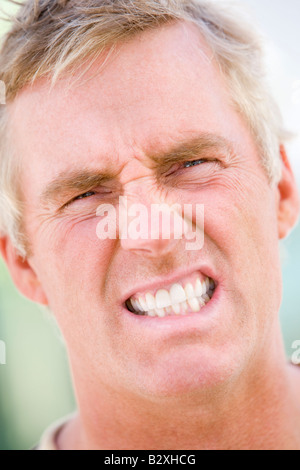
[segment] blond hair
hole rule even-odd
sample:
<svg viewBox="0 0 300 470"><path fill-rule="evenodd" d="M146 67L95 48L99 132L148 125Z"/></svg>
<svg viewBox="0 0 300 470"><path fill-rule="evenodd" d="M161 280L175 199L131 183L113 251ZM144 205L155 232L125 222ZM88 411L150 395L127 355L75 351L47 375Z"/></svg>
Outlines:
<svg viewBox="0 0 300 470"><path fill-rule="evenodd" d="M233 104L245 119L260 150L262 163L271 182L279 181L281 173L281 164L279 148L285 137L280 113L273 99L269 94L264 79L261 40L250 24L243 19L240 11L231 3L203 0L27 0L21 6L4 41L0 55L0 78L6 84L6 97L9 104L24 86L43 76L49 76L53 83L64 73L69 71L85 59L95 58L104 50L113 49L116 44L129 39L146 30L157 28L161 25L177 21L187 21L196 24L200 32L212 50L215 60L227 81L231 94ZM15 168L13 155L7 141L7 123L5 107L1 107L0 117L0 232L10 237L21 254L25 255L25 250L21 227L22 215L21 201L15 186Z"/></svg>

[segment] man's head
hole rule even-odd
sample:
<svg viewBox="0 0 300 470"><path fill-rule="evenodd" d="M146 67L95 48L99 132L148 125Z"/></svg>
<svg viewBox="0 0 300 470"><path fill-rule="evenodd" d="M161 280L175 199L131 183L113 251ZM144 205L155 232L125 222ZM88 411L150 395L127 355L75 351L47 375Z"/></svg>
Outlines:
<svg viewBox="0 0 300 470"><path fill-rule="evenodd" d="M10 215L22 214L19 221L10 225L11 229L19 226L30 248L23 260L12 245L16 239L9 231L9 223L3 218L2 252L19 289L33 300L50 306L65 336L76 380L115 391L124 390L146 396L181 394L231 379L279 343L278 312L281 300L281 288L278 243L292 228L298 215L298 201L294 181L282 146L280 118L262 83L259 47L254 37L218 5L201 2L131 1L93 1L83 2L28 2L20 17L29 41L22 42L21 26L16 25L4 46L2 79L7 83L7 143L18 162L19 186L3 191L5 179L2 175L3 214L7 211L6 202L11 199L17 203ZM205 208L204 232L205 244L201 251L185 251L185 240L100 240L97 236L97 206L108 202L118 209L119 195L127 196L130 205L138 201L148 208L155 203L203 204ZM199 312L192 313L198 281L209 282L215 286L212 298ZM171 297L173 308L165 313L159 304L150 305L157 294ZM128 311L129 300L147 304L148 313L142 316ZM173 162L184 146L190 150L188 161ZM183 287L189 292L195 290L188 301L183 300ZM3 165L12 166L7 153L2 153ZM179 305L182 314L187 308L187 315L174 315Z"/></svg>
<svg viewBox="0 0 300 470"><path fill-rule="evenodd" d="M9 104L25 86L44 76L48 77L52 84L61 76L68 72L72 84L72 72L80 63L83 73L102 52L108 61L116 46L124 43L144 31L150 30L177 21L184 20L195 24L211 49L208 60L214 59L226 79L226 84L230 92L232 103L245 119L260 148L261 160L271 181L278 182L280 175L280 157L278 149L285 137L280 114L273 100L266 91L261 53L260 39L242 19L238 9L228 5L209 1L156 0L136 1L91 0L84 2L73 0L50 1L28 0L21 9L3 45L0 61L1 78L6 86L7 100ZM11 238L21 254L25 255L27 238L22 228L22 200L21 189L16 183L20 163L12 148L6 110L3 106L0 117L1 152L0 167L0 230Z"/></svg>

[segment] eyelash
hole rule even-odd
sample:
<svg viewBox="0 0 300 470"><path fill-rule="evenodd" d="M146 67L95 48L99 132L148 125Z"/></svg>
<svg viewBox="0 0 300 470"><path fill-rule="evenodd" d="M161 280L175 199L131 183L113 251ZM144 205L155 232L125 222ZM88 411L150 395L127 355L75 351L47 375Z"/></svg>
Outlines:
<svg viewBox="0 0 300 470"><path fill-rule="evenodd" d="M89 191L87 192L82 194L74 198L70 201L64 205L64 208L66 208L71 205L75 202L80 200L87 199L97 194L93 191Z"/></svg>
<svg viewBox="0 0 300 470"><path fill-rule="evenodd" d="M78 200L85 199L89 197L91 197L96 194L94 191L88 191L90 192L82 193L84 194L78 196L74 198L72 202Z"/></svg>
<svg viewBox="0 0 300 470"><path fill-rule="evenodd" d="M196 164L200 162L200 163L204 163L208 161L208 160L203 159L199 159L197 160L185 162L184 163L183 165L188 165L183 167L185 168L189 168L195 166L196 166Z"/></svg>
<svg viewBox="0 0 300 470"><path fill-rule="evenodd" d="M177 171L183 170L197 166L198 163L206 163L210 161L213 162L217 161L216 160L200 159L197 160L187 161L182 164L177 164L174 169L174 165L169 171L169 172L164 175L165 177L169 177L175 174L176 174Z"/></svg>
<svg viewBox="0 0 300 470"><path fill-rule="evenodd" d="M196 164L201 163L205 163L209 160L201 159L197 159L199 160L188 161L183 163L183 167L184 169L191 168L195 166L199 166ZM76 201L86 199L95 195L97 193L93 191L89 191L87 192L82 194L74 198L69 204Z"/></svg>

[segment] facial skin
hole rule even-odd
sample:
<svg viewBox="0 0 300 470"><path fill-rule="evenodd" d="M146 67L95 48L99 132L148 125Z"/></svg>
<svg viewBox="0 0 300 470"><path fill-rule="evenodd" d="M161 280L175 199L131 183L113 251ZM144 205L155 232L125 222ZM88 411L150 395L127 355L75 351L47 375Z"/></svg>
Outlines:
<svg viewBox="0 0 300 470"><path fill-rule="evenodd" d="M267 373L270 377L284 362L278 316L281 300L281 281L278 242L292 227L298 215L298 204L294 180L283 149L283 178L278 186L270 186L260 162L259 152L245 122L233 108L225 83L211 57L212 55L194 27L181 23L145 33L118 49L118 53L98 74L95 66L88 74L90 79L66 91L66 80L61 80L50 93L47 80L42 80L22 91L10 108L14 145L23 162L22 187L25 205L24 225L33 251L24 263L16 257L8 240L2 240L2 251L16 283L23 294L35 301L48 305L55 316L66 340L82 417L101 415L104 423L114 406L120 410L125 402L138 415L147 410L150 423L150 403L157 412L163 406L201 403L209 396L220 397L226 389L234 397L252 395ZM201 251L185 251L185 240L99 240L96 235L96 207L103 203L117 204L119 195L126 195L130 203L144 203L147 207L156 202L205 204L205 245ZM152 318L135 316L124 309L123 302L136 292L148 291L150 285L157 282L157 289L196 271L209 275L217 282L218 289L205 311L184 317ZM149 155L167 153L177 142L211 134L226 140L231 149L231 155L216 150L215 159L191 168L177 170L169 181L152 165ZM105 168L115 172L117 180L106 185L106 194L98 187L95 195L75 201L62 211L61 207L80 193L71 192L54 201L41 202L41 197L50 183L62 173L74 171L102 172Z"/></svg>

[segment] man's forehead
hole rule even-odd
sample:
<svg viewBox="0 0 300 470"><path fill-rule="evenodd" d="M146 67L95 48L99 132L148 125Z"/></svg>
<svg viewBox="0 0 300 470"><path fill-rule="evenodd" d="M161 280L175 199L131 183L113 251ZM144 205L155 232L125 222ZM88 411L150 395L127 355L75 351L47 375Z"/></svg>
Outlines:
<svg viewBox="0 0 300 470"><path fill-rule="evenodd" d="M23 90L11 106L11 119L15 133L15 143L19 146L18 151L27 161L34 160L34 169L41 166L43 175L49 182L49 175L57 175L73 167L88 166L92 169L102 170L106 162L119 168L129 159L150 154L167 152L174 141L185 140L203 134L226 135L226 127L230 126L230 99L218 68L209 59L209 51L203 42L195 26L179 23L147 32L120 46L116 54L103 66L101 59L90 67L86 76L82 78L82 68L78 69L73 86L69 76L61 79L50 89L48 80L44 78ZM224 111L227 115L224 120Z"/></svg>
<svg viewBox="0 0 300 470"><path fill-rule="evenodd" d="M152 75L152 83L158 89L162 84L164 76L169 79L178 66L182 71L191 65L191 60L195 59L192 69L187 70L189 74L193 73L193 68L196 75L202 68L204 64L208 68L211 64L213 55L195 25L181 21L161 26L156 29L143 32L124 43L117 44L113 49L109 48L97 54L97 60L92 56L87 58L82 64L75 65L72 69L64 71L52 88L50 77L38 78L32 85L28 85L21 90L15 102L32 109L38 113L39 109L45 108L49 111L63 107L65 103L70 103L74 100L81 100L82 107L89 97L91 104L99 93L99 89L95 89L95 84L105 87L105 93L109 102L119 94L128 84L140 84L146 78L149 84ZM214 67L213 74L218 74L218 69ZM142 91L142 86L135 92ZM115 103L120 107L123 103ZM156 82L159 75L160 83ZM132 102L135 96L131 96Z"/></svg>

